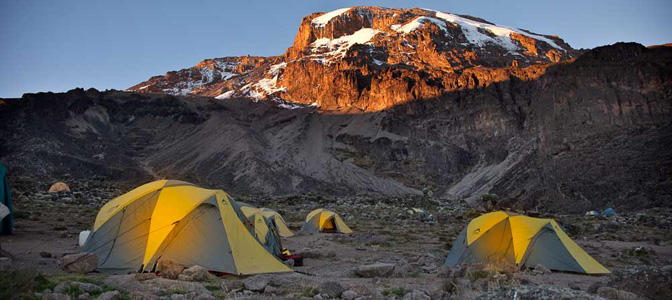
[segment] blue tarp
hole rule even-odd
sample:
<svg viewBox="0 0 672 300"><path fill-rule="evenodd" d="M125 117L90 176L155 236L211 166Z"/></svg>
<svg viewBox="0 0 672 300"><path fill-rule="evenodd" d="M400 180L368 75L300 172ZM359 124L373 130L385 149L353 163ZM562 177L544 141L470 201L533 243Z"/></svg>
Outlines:
<svg viewBox="0 0 672 300"><path fill-rule="evenodd" d="M0 163L0 202L8 208L11 213L3 219L0 223L0 234L12 234L13 228L13 223L14 213L12 205L11 196L9 188L9 182L6 175L7 169L4 164Z"/></svg>

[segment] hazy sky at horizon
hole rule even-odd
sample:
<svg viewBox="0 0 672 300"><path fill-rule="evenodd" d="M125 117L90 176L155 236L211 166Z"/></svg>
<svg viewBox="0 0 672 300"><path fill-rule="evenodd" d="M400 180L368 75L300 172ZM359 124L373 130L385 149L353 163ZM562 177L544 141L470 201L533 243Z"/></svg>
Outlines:
<svg viewBox="0 0 672 300"><path fill-rule="evenodd" d="M77 87L104 89L124 89L156 75L192 66L206 58L242 55L280 55L291 45L302 18L313 12L325 12L344 7L366 5L406 8L415 7L429 8L447 12L477 16L497 24L530 30L537 33L558 35L575 48L590 48L622 41L652 45L672 42L672 0L627 1L623 0L507 1L482 0L478 1L379 1L373 0L351 1L231 1L197 0L193 1L67 0L0 0L0 97L20 97L23 93L45 91L61 92Z"/></svg>

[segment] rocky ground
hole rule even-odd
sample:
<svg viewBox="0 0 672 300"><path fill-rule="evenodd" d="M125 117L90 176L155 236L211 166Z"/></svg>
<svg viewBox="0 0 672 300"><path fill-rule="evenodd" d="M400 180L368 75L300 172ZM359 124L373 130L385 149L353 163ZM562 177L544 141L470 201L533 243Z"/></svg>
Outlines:
<svg viewBox="0 0 672 300"><path fill-rule="evenodd" d="M78 252L78 233L90 227L98 210L105 202L131 188L128 184L94 180L70 182L71 192L47 193L48 185L26 179L17 179L12 183L16 210L15 235L0 237L1 247L15 256L11 261L3 260L0 284L0 299L143 299L211 299L215 298L256 299L506 299L672 299L672 209L653 209L631 213L619 211L619 215L605 219L575 215L541 215L555 218L584 249L614 273L606 276L590 276L549 271L542 267L524 270L502 265L475 265L452 269L441 267L453 241L469 220L487 209L480 207L471 207L463 203L445 203L430 197L378 197L364 196L334 197L312 194L288 197L238 197L242 201L275 209L283 215L292 229L297 230L306 214L317 207L326 207L338 212L355 233L348 235L331 234L299 235L282 240L285 247L304 256L304 266L295 268L295 274L214 277L197 268L183 272L182 280L174 280L148 275L109 275L94 273L84 274L66 273L60 269L61 258L67 254ZM424 220L407 217L402 209L409 205L426 208L433 216Z"/></svg>

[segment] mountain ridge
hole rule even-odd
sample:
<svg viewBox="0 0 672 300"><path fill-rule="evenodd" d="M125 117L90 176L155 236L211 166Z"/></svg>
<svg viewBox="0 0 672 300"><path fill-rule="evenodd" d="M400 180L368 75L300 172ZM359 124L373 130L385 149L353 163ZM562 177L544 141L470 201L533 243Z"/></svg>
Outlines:
<svg viewBox="0 0 672 300"><path fill-rule="evenodd" d="M409 101L435 97L445 92L482 86L517 76L525 80L539 76L526 68L573 59L580 53L557 36L539 35L530 31L498 26L479 18L423 9L396 9L366 6L359 6L323 13L314 13L303 18L293 44L283 55L267 57L230 57L205 60L192 68L170 72L163 76L157 76L131 87L130 91L216 97L220 99L243 98L318 106L325 110L338 110L352 107L366 111L382 110Z"/></svg>

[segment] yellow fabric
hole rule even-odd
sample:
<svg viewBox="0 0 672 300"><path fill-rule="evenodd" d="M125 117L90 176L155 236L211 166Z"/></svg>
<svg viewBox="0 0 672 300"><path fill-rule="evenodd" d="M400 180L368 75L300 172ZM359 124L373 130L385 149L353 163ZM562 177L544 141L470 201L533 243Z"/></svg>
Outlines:
<svg viewBox="0 0 672 300"><path fill-rule="evenodd" d="M177 222L182 219L199 205L209 198L214 195L215 191L200 188L192 186L177 186L163 188L152 214L149 233L143 263L145 267L154 255L161 244L175 226Z"/></svg>
<svg viewBox="0 0 672 300"><path fill-rule="evenodd" d="M470 245L484 233L492 227L510 216L504 212L499 211L482 215L474 219L468 224L467 229L467 244Z"/></svg>
<svg viewBox="0 0 672 300"><path fill-rule="evenodd" d="M70 191L70 189L68 185L62 182L59 182L55 183L50 187L49 192L50 193L62 191Z"/></svg>
<svg viewBox="0 0 672 300"><path fill-rule="evenodd" d="M570 254L584 270L587 274L606 274L610 272L575 243L560 227L555 220L536 218L519 215L515 215L500 211L485 214L472 220L467 227L467 240L468 246L479 240L478 249L473 249L473 251L487 253L490 255L496 255L505 254L505 243L499 243L507 240L509 235L513 243L513 249L515 257L515 263L519 264L525 256L531 241L540 231L550 224L558 237ZM502 232L485 241L479 238L490 229L503 222L508 218L507 228L501 228L497 230ZM501 234L502 238L494 237Z"/></svg>
<svg viewBox="0 0 672 300"><path fill-rule="evenodd" d="M284 219L278 212L265 208L261 208L263 215L267 218L272 219L275 223L277 227L279 235L283 237L290 237L294 235L294 234L288 227Z"/></svg>
<svg viewBox="0 0 672 300"><path fill-rule="evenodd" d="M323 209L318 209L311 211L306 217L305 221L308 222L317 214L323 211Z"/></svg>
<svg viewBox="0 0 672 300"><path fill-rule="evenodd" d="M352 231L345 223L340 217L339 215L329 210L321 209L316 209L308 214L306 218L306 222L310 222L317 218L317 222L319 230L321 231L325 229L334 229L334 225L338 231L342 233L352 233Z"/></svg>
<svg viewBox="0 0 672 300"><path fill-rule="evenodd" d="M573 257L579 264L583 268L586 273L591 274L605 274L612 273L593 258L575 243L559 226L553 219L551 221L552 226L557 235Z"/></svg>
<svg viewBox="0 0 672 300"><path fill-rule="evenodd" d="M351 233L353 232L344 222L340 217L339 215L335 214L334 213L334 218L333 218L337 226L337 227L341 233Z"/></svg>
<svg viewBox="0 0 672 300"><path fill-rule="evenodd" d="M160 180L145 184L122 195L106 203L100 210L96 218L94 225L94 231L98 230L99 228L113 216L131 203L141 197L162 188L165 184L167 180Z"/></svg>
<svg viewBox="0 0 672 300"><path fill-rule="evenodd" d="M267 272L269 273L280 272L293 272L286 265L268 253L266 249L262 247L260 243L249 234L244 225L237 216L230 202L232 201L228 195L222 191L218 191L216 195L222 217L222 221L224 225L238 274L251 274Z"/></svg>
<svg viewBox="0 0 672 300"><path fill-rule="evenodd" d="M324 229L333 229L333 223L329 222L328 221L333 217L334 213L330 211L322 211L319 215L319 227L321 232ZM325 226L332 226L329 228L325 228ZM328 225L326 224L329 223Z"/></svg>
<svg viewBox="0 0 672 300"><path fill-rule="evenodd" d="M548 225L551 220L547 219L534 218L526 216L513 216L509 218L513 240L514 251L516 256L516 263L520 263L522 260L526 252L531 240L544 226Z"/></svg>
<svg viewBox="0 0 672 300"><path fill-rule="evenodd" d="M264 216L261 210L257 208L248 206L241 206L240 208L243 213L248 220L253 223L253 229L255 234L259 240L263 243L265 243L268 235L269 229L264 219Z"/></svg>

